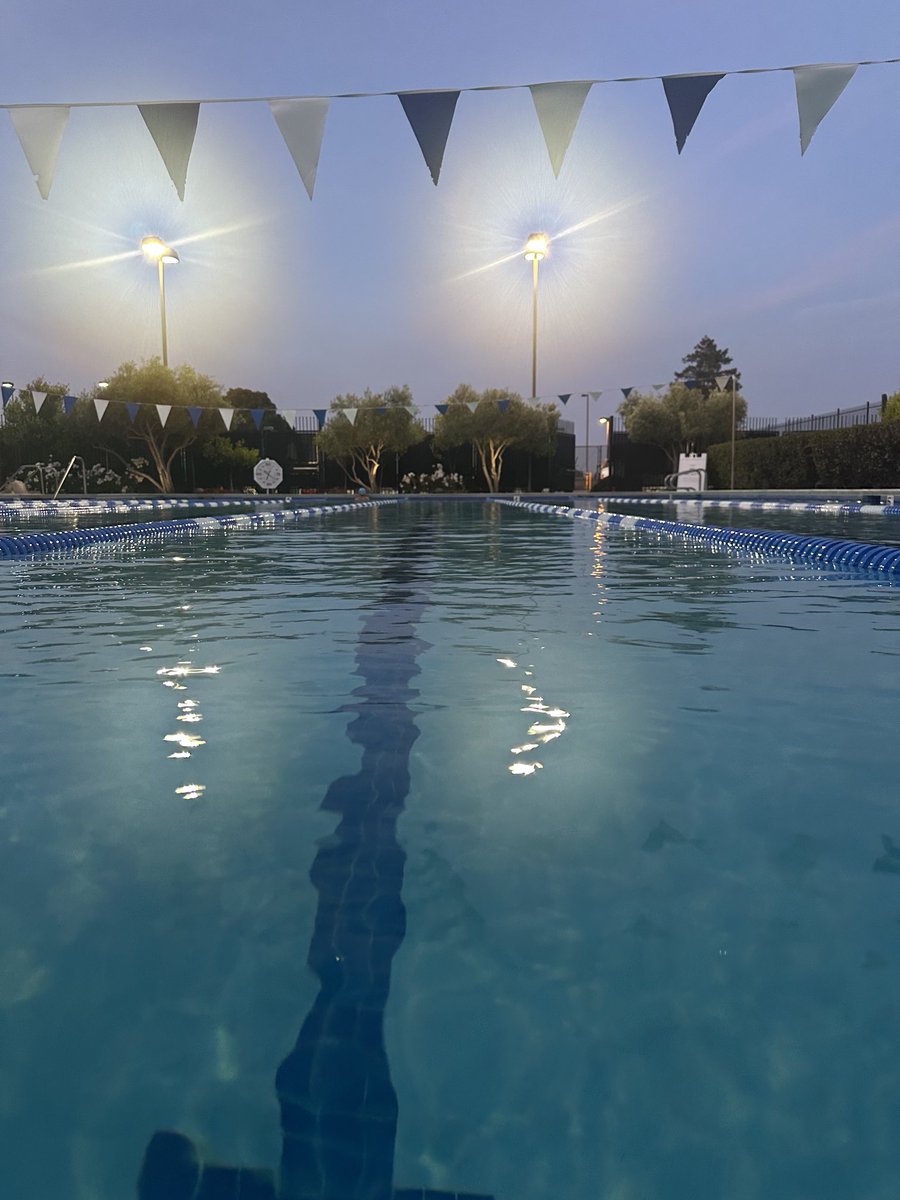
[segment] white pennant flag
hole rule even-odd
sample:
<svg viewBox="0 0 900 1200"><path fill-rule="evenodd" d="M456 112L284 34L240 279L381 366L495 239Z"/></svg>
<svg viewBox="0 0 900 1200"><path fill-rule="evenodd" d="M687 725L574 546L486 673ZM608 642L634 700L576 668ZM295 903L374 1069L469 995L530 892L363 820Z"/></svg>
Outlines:
<svg viewBox="0 0 900 1200"><path fill-rule="evenodd" d="M603 395L602 391L592 391L589 393L591 400L595 401Z"/></svg>
<svg viewBox="0 0 900 1200"><path fill-rule="evenodd" d="M558 176L586 98L592 86L591 82L563 82L532 85L530 89L549 155L554 175Z"/></svg>
<svg viewBox="0 0 900 1200"><path fill-rule="evenodd" d="M715 377L718 391L725 391L728 383L732 376L726 375L720 375Z"/></svg>
<svg viewBox="0 0 900 1200"><path fill-rule="evenodd" d="M805 153L818 126L830 110L856 72L856 65L826 65L793 68L800 126L801 154Z"/></svg>
<svg viewBox="0 0 900 1200"><path fill-rule="evenodd" d="M328 97L268 101L271 111L311 200L313 195L329 103Z"/></svg>
<svg viewBox="0 0 900 1200"><path fill-rule="evenodd" d="M467 406L471 412L475 412L480 402L478 401L473 401L471 402L467 402Z"/></svg>
<svg viewBox="0 0 900 1200"><path fill-rule="evenodd" d="M171 405L164 405L158 404L155 405L162 427L165 427L166 423L171 411Z"/></svg>
<svg viewBox="0 0 900 1200"><path fill-rule="evenodd" d="M139 110L154 140L179 197L183 202L188 165L196 131L200 105L195 103L138 104Z"/></svg>
<svg viewBox="0 0 900 1200"><path fill-rule="evenodd" d="M93 400L98 421L101 421L110 401L96 397Z"/></svg>
<svg viewBox="0 0 900 1200"><path fill-rule="evenodd" d="M47 396L46 392L31 391L31 395L36 413L39 413L44 402Z"/></svg>
<svg viewBox="0 0 900 1200"><path fill-rule="evenodd" d="M234 414L234 408L220 408L219 410L226 430L230 430Z"/></svg>
<svg viewBox="0 0 900 1200"><path fill-rule="evenodd" d="M30 107L9 109L11 119L30 168L35 178L41 197L46 200L49 195L59 149L69 114L68 106L50 106L46 107Z"/></svg>
<svg viewBox="0 0 900 1200"><path fill-rule="evenodd" d="M296 428L297 412L292 410L282 410L279 415L287 422L289 428L293 430Z"/></svg>
<svg viewBox="0 0 900 1200"><path fill-rule="evenodd" d="M350 423L355 425L356 418L358 412L358 408L345 408L343 411Z"/></svg>

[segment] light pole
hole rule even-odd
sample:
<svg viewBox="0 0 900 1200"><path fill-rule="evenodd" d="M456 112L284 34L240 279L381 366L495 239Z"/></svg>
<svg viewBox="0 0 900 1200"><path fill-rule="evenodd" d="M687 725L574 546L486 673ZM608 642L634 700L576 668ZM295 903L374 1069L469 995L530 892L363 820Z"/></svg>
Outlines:
<svg viewBox="0 0 900 1200"><path fill-rule="evenodd" d="M728 376L731 384L732 403L731 426L731 452L730 475L730 489L735 490L735 458L736 436L736 392L737 370L732 368L722 372L716 379L717 386L722 392L721 381L723 376Z"/></svg>
<svg viewBox="0 0 900 1200"><path fill-rule="evenodd" d="M538 319L538 286L539 264L547 255L549 246L549 236L543 233L532 233L527 240L524 252L525 259L533 263L533 309L532 332L532 398L537 397L537 341Z"/></svg>
<svg viewBox="0 0 900 1200"><path fill-rule="evenodd" d="M164 367L168 367L167 332L165 298L165 265L179 263L178 253L160 238L154 235L148 235L141 240L141 249L147 259L156 262L158 266L162 343L162 362Z"/></svg>

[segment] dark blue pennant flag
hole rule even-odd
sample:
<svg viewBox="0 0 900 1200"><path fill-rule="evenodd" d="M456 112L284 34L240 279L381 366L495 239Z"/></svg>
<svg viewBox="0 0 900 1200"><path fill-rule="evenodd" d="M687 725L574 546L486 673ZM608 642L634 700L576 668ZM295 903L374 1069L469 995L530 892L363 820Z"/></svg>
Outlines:
<svg viewBox="0 0 900 1200"><path fill-rule="evenodd" d="M251 409L250 412L257 430L261 429L261 426L265 410L261 409Z"/></svg>
<svg viewBox="0 0 900 1200"><path fill-rule="evenodd" d="M672 118L678 153L680 154L707 97L718 82L723 78L723 74L664 76L662 82Z"/></svg>
<svg viewBox="0 0 900 1200"><path fill-rule="evenodd" d="M437 411L442 415L446 414L449 408L449 404L436 404L435 406Z"/></svg>
<svg viewBox="0 0 900 1200"><path fill-rule="evenodd" d="M327 414L327 410L321 409L315 409L313 412L317 422L318 429L321 430L325 424Z"/></svg>
<svg viewBox="0 0 900 1200"><path fill-rule="evenodd" d="M131 422L133 425L135 421L141 406L139 403L131 402L126 403L126 408Z"/></svg>
<svg viewBox="0 0 900 1200"><path fill-rule="evenodd" d="M63 406L65 415L70 415L76 405L76 397L69 395L64 395L63 400Z"/></svg>
<svg viewBox="0 0 900 1200"><path fill-rule="evenodd" d="M460 92L456 91L413 92L398 93L398 97L421 149L435 186L438 182L445 148L448 138L456 106Z"/></svg>
<svg viewBox="0 0 900 1200"><path fill-rule="evenodd" d="M566 394L559 394L558 397L559 401L564 405L566 404L571 397L571 393Z"/></svg>
<svg viewBox="0 0 900 1200"><path fill-rule="evenodd" d="M626 401L634 389L632 385L628 387L623 387L620 389Z"/></svg>
<svg viewBox="0 0 900 1200"><path fill-rule="evenodd" d="M199 421L203 410L201 406L188 406L188 411L192 421L194 428L198 428Z"/></svg>
<svg viewBox="0 0 900 1200"><path fill-rule="evenodd" d="M13 383L3 383L0 387L0 391L2 391L2 402L4 409L11 400L15 390Z"/></svg>
<svg viewBox="0 0 900 1200"><path fill-rule="evenodd" d="M510 401L508 400L497 400L498 409L501 413L505 413L509 407Z"/></svg>

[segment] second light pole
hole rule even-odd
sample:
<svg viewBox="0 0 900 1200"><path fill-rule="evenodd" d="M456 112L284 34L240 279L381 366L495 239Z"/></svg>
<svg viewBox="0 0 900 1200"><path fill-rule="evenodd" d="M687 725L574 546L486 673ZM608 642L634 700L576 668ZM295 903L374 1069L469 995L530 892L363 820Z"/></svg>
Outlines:
<svg viewBox="0 0 900 1200"><path fill-rule="evenodd" d="M159 279L162 346L162 362L164 367L168 367L167 330L165 294L165 265L179 263L178 253L160 238L154 235L148 235L141 240L141 249L147 259L157 262Z"/></svg>
<svg viewBox="0 0 900 1200"><path fill-rule="evenodd" d="M527 240L524 252L525 259L533 263L533 307L532 334L532 385L531 394L533 398L537 396L537 342L538 320L538 287L539 263L547 256L549 245L549 236L543 233L532 233Z"/></svg>

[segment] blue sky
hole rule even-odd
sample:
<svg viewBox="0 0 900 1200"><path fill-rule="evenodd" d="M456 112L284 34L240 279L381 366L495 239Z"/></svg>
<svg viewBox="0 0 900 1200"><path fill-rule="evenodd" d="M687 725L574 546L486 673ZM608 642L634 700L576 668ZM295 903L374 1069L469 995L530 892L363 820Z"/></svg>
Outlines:
<svg viewBox="0 0 900 1200"><path fill-rule="evenodd" d="M127 361L160 353L155 272L136 253L141 235L157 232L177 247L182 262L167 273L170 362L189 362L224 385L265 389L282 409L324 407L336 393L408 383L425 411L463 381L530 392L530 267L514 254L535 227L560 234L540 272L539 393L604 390L601 411L617 407L620 387L668 381L704 333L731 350L753 415L800 414L863 403L900 388L900 65L861 67L801 158L793 78L789 73L726 77L712 94L679 158L660 82L597 85L588 98L560 177L554 180L528 90L462 94L436 189L396 97L335 100L328 118L314 202L310 202L265 104L203 106L182 204L135 108L85 108L71 113L49 200L41 201L8 117L0 119L4 217L0 225L0 375L21 385L38 373L80 391ZM508 0L296 3L160 0L151 9L105 0L16 0L4 13L3 103L235 98L454 87L852 61L900 55L900 7L895 0L742 0L560 0L554 5ZM579 422L584 409L573 399L565 414Z"/></svg>

